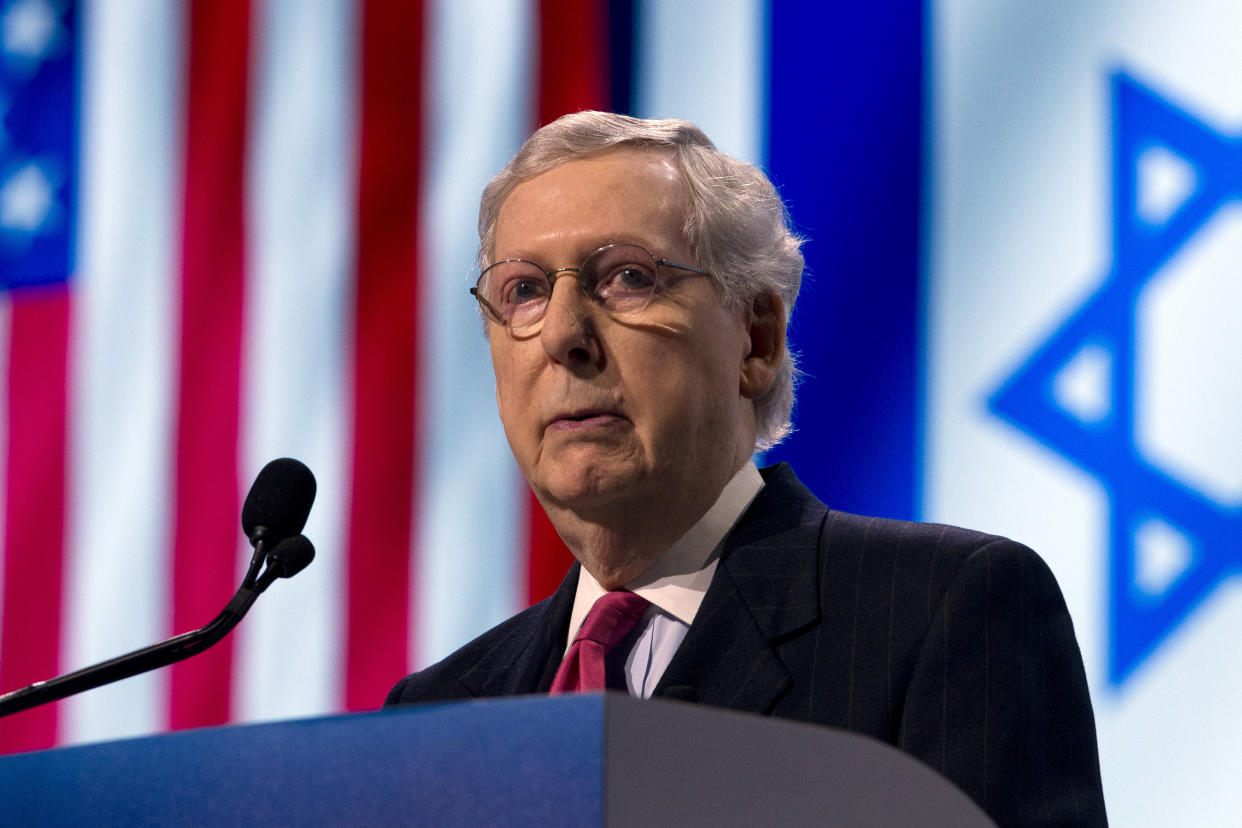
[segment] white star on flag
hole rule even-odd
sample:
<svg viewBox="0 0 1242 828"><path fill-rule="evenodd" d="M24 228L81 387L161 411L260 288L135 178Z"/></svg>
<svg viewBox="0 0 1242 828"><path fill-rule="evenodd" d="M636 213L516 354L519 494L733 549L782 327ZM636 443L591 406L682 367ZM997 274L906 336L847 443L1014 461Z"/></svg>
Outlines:
<svg viewBox="0 0 1242 828"><path fill-rule="evenodd" d="M0 227L32 234L43 226L52 208L53 200L53 186L43 169L31 162L8 179L0 190Z"/></svg>
<svg viewBox="0 0 1242 828"><path fill-rule="evenodd" d="M24 0L10 7L3 20L3 45L5 52L32 60L41 59L47 51L56 33L58 23L56 10L45 0Z"/></svg>

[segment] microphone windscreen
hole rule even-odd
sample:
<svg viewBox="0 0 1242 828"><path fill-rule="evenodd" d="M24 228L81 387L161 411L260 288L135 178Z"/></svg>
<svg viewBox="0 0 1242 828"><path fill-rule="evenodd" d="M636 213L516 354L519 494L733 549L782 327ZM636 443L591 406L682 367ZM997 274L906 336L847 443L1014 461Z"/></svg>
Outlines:
<svg viewBox="0 0 1242 828"><path fill-rule="evenodd" d="M315 552L311 541L304 536L299 534L280 541L267 555L268 565L278 577L288 578L298 573L313 561Z"/></svg>
<svg viewBox="0 0 1242 828"><path fill-rule="evenodd" d="M265 527L268 531L267 536L279 539L299 534L306 523L316 492L316 482L310 470L299 461L289 458L281 458L269 462L260 472L250 490L242 509L242 525L247 537L253 538L256 527Z"/></svg>

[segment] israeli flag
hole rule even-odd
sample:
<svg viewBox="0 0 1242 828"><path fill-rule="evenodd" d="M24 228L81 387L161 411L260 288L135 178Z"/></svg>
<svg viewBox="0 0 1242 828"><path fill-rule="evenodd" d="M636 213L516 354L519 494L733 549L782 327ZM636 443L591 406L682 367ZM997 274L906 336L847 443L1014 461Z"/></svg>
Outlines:
<svg viewBox="0 0 1242 828"><path fill-rule="evenodd" d="M1242 51L1242 4L1197 0L1031 4L946 0L934 4L930 37L929 198L925 518L999 530L1033 545L1054 568L1071 608L1093 691L1109 816L1120 825L1227 824L1242 812L1242 721L1235 702L1242 683L1242 599L1236 574L1242 558L1242 369Z"/></svg>

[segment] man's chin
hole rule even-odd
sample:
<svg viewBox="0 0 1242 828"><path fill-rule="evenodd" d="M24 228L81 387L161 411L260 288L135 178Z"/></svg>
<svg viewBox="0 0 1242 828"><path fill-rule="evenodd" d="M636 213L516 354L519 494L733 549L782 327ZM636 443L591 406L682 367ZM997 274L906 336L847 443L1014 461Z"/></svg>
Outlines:
<svg viewBox="0 0 1242 828"><path fill-rule="evenodd" d="M579 468L569 471L562 467L546 479L535 485L536 493L545 506L571 511L584 517L619 507L638 490L639 475L629 469L606 468L596 465L589 468Z"/></svg>

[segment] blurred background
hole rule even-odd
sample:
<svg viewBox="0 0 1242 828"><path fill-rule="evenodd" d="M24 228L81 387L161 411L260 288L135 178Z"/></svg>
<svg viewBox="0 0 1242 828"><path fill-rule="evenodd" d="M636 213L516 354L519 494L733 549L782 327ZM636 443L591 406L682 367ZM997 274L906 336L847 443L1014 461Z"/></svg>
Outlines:
<svg viewBox="0 0 1242 828"><path fill-rule="evenodd" d="M589 108L694 120L728 153L762 166L778 185L806 242L808 269L790 335L804 367L792 438L762 459L788 462L831 508L962 524L1011 536L1037 549L1056 573L1072 610L1095 702L1107 803L1116 824L1230 824L1239 810L1242 595L1238 591L1242 354L1242 6L1226 0L812 2L808 0L203 0L0 0L0 692L205 625L229 599L250 556L237 519L248 484L267 459L294 455L316 471L321 491L306 531L320 552L306 573L274 587L223 644L190 662L0 721L0 752L201 726L377 708L392 683L554 589L569 561L513 466L495 411L491 371L472 297L478 194L533 129L565 112Z"/></svg>

